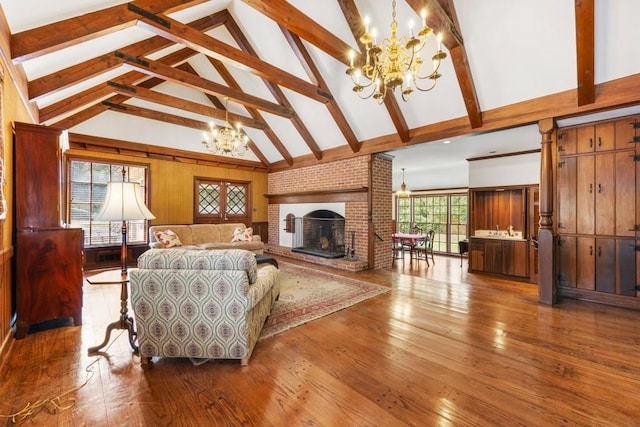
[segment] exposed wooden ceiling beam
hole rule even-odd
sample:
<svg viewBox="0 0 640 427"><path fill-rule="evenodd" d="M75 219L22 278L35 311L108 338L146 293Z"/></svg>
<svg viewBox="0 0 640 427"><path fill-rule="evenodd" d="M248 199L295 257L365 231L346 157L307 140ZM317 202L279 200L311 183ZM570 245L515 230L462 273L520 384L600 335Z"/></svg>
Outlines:
<svg viewBox="0 0 640 427"><path fill-rule="evenodd" d="M595 47L595 31L594 27L595 19L595 11L594 0L575 0L575 21L577 65L577 78L578 106L590 104L595 101L595 55L594 51Z"/></svg>
<svg viewBox="0 0 640 427"><path fill-rule="evenodd" d="M132 69L154 77L158 77L171 82L215 95L227 96L235 102L288 118L293 116L292 111L287 108L282 106L228 87L181 70L172 67L163 63L145 58L134 58L125 56L123 65Z"/></svg>
<svg viewBox="0 0 640 427"><path fill-rule="evenodd" d="M109 108L107 109L111 111L145 118L189 128L200 130L200 131L207 128L207 123L205 122L172 114L151 109L122 103L114 103L106 100L101 103Z"/></svg>
<svg viewBox="0 0 640 427"><path fill-rule="evenodd" d="M427 8L429 12L427 16L427 24L437 32L443 32L443 43L448 49L468 115L471 127L476 128L482 126L482 116L476 91L463 40L459 30L459 25L454 5L450 0L427 0ZM424 8L424 3L420 0L407 0L410 6L418 13Z"/></svg>
<svg viewBox="0 0 640 427"><path fill-rule="evenodd" d="M302 38L341 62L348 64L348 53L350 46L346 43L305 15L285 0L241 0L245 3L283 27Z"/></svg>
<svg viewBox="0 0 640 427"><path fill-rule="evenodd" d="M264 79L263 80L267 88L278 102L288 109L294 112L291 122L303 139L315 158L319 160L322 158L322 151L300 117L296 114L294 109L279 86ZM229 19L225 25L242 51L257 57L258 55L240 29L234 19Z"/></svg>
<svg viewBox="0 0 640 427"><path fill-rule="evenodd" d="M205 116L222 121L226 121L226 112L210 106L169 95L137 86L122 84L110 80L107 84L112 87L115 93L126 96L143 100ZM229 113L229 118L230 122L235 123L240 122L242 126L254 128L262 130L266 128L266 124L234 113Z"/></svg>
<svg viewBox="0 0 640 427"><path fill-rule="evenodd" d="M330 90L306 48L299 37L280 25L280 28L299 61L307 73L310 79L326 92L330 94ZM328 109L336 124L354 153L358 152L360 148L360 144L356 136L339 106L336 101L333 99L326 104Z"/></svg>
<svg viewBox="0 0 640 427"><path fill-rule="evenodd" d="M111 53L106 53L102 55L33 80L29 84L29 95L31 100L35 100L44 95L80 83L100 74L121 67L123 59L115 56ZM173 44L172 42L163 37L155 36L150 38L124 47L119 50L127 55L134 57L150 55ZM226 9L215 14L197 20L187 25L201 31L206 31L223 24L229 15Z"/></svg>
<svg viewBox="0 0 640 427"><path fill-rule="evenodd" d="M536 123L540 120L550 118L558 119L577 116L640 103L640 92L635 89L640 86L640 73L630 76L602 83L596 85L596 101L590 105L577 106L576 90L570 90L529 100L483 112L484 119L482 128L471 129L466 116L412 129L410 142L406 144L401 142L396 134L389 134L363 141L362 148L359 155L387 152L410 145L420 144L480 132L487 132ZM346 145L325 150L323 162L347 158L355 156ZM319 163L310 156L302 156L294 158L294 168ZM275 162L272 166L272 171L282 170L284 165Z"/></svg>
<svg viewBox="0 0 640 427"><path fill-rule="evenodd" d="M162 158L166 160L181 161L205 165L246 170L268 171L266 167L258 162L234 157L233 158L205 153L199 153L171 148L112 139L74 133L69 133L69 139L71 146L75 149L93 151L119 153L124 153L141 157L156 158Z"/></svg>
<svg viewBox="0 0 640 427"><path fill-rule="evenodd" d="M331 96L324 92L314 85L261 60L257 56L251 55L209 36L202 32L163 15L158 15L160 19L142 18L138 20L137 26L173 41L189 47L208 56L219 60L227 64L249 72L264 79L287 88L322 103L326 103L331 100Z"/></svg>
<svg viewBox="0 0 640 427"><path fill-rule="evenodd" d="M130 3L115 6L72 18L67 19L43 26L14 34L12 38L12 61L20 62L50 53L135 25L139 15L129 9L130 4L143 8L153 14L164 13L172 13L204 2L207 0L137 0Z"/></svg>
<svg viewBox="0 0 640 427"><path fill-rule="evenodd" d="M98 103L113 94L113 88L110 88L106 83L102 83L45 107L40 110L40 124L45 124L50 125L60 120L65 116L81 108ZM197 53L187 47L159 59L158 61L168 65L174 66L185 61ZM131 71L113 80L121 84L135 84L145 80L149 79L149 75L135 71ZM92 111L97 111L93 108Z"/></svg>

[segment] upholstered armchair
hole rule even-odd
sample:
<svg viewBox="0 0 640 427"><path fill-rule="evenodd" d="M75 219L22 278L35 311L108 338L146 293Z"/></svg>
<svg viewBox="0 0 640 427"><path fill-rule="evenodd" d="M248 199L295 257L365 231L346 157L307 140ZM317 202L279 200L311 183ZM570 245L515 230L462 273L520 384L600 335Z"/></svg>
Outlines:
<svg viewBox="0 0 640 427"><path fill-rule="evenodd" d="M254 253L246 250L212 250L150 249L138 258L138 268L129 270L132 303L142 366L147 367L153 356L216 359L240 359L242 366L247 364L273 303L279 295L279 271L274 265L264 264L258 270Z"/></svg>

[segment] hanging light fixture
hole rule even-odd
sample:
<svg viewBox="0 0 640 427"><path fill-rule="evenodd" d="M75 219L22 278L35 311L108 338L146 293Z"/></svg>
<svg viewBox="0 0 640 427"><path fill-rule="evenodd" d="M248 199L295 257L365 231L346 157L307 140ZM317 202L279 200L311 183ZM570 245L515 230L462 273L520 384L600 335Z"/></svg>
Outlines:
<svg viewBox="0 0 640 427"><path fill-rule="evenodd" d="M396 192L396 197L401 198L406 198L410 196L410 192L407 188L406 183L405 185L404 172L405 168L401 168L402 170L402 180L401 189Z"/></svg>
<svg viewBox="0 0 640 427"><path fill-rule="evenodd" d="M346 71L354 84L353 91L363 99L374 98L381 104L387 94L388 90L394 91L400 85L402 98L406 102L414 88L420 91L428 91L434 88L441 75L438 71L442 60L448 56L441 48L442 34L437 35L438 49L432 57L433 69L429 74L424 75L420 74L423 61L420 54L424 47L429 36L433 31L426 23L426 9L421 11L422 27L415 38L413 34L413 26L410 22L410 36L397 37L396 6L397 1L393 0L392 7L391 37L383 39L379 46L376 42L376 29L369 30L368 19L364 18L365 32L359 39L366 49L366 55L362 65L358 67L354 67L355 51L349 51L350 64ZM420 81L431 80L428 86L420 87Z"/></svg>
<svg viewBox="0 0 640 427"><path fill-rule="evenodd" d="M248 149L249 138L242 130L240 122L233 128L230 124L228 118L228 103L229 97L225 97L225 108L226 110L224 127L216 127L214 123L210 121L208 130L203 131L203 138L202 143L207 151L216 154L235 156L242 156Z"/></svg>

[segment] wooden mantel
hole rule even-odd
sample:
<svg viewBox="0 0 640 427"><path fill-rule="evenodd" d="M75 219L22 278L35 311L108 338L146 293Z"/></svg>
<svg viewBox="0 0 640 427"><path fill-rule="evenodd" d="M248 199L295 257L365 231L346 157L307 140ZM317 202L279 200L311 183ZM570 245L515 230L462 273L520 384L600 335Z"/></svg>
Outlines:
<svg viewBox="0 0 640 427"><path fill-rule="evenodd" d="M353 188L309 191L278 194L268 194L264 195L269 199L269 204L283 204L306 203L319 203L342 202L367 202L369 189L366 187L360 187L358 188Z"/></svg>

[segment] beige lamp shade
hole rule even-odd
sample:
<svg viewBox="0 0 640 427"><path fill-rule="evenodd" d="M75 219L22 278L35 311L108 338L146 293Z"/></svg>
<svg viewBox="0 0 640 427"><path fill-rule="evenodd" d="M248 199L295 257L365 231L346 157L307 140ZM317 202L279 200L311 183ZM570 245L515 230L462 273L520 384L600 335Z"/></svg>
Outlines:
<svg viewBox="0 0 640 427"><path fill-rule="evenodd" d="M155 217L146 207L142 198L139 184L131 182L108 182L107 192L104 203L98 213L94 216L94 220L112 221L147 220L155 219Z"/></svg>

